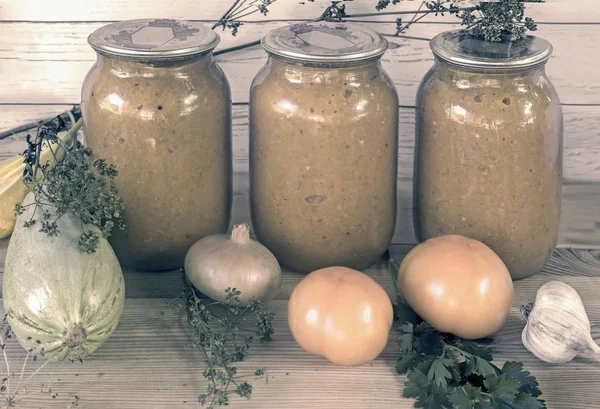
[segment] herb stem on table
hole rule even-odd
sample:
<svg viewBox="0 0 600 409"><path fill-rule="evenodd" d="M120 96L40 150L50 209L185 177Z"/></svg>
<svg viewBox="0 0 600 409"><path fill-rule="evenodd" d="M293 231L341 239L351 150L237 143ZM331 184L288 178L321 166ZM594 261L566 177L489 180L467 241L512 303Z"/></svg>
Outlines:
<svg viewBox="0 0 600 409"><path fill-rule="evenodd" d="M260 341L270 341L273 333L272 322L275 314L265 310L259 301L251 301L249 305L244 307L240 305L240 291L230 288L226 290L226 302L222 303L202 300L187 280L183 275L184 287L182 294L169 304L185 309L188 323L192 329L192 345L202 351L206 364L203 375L209 382L207 392L199 395L199 404L206 405L209 409L219 406L229 405L229 396L235 394L241 397L250 398L252 393L252 386L243 378L264 376L264 369L255 370L253 374L238 375L238 368L233 364L243 361L248 354L254 336L258 336ZM246 324L250 313L254 313L254 322L257 328L250 328Z"/></svg>

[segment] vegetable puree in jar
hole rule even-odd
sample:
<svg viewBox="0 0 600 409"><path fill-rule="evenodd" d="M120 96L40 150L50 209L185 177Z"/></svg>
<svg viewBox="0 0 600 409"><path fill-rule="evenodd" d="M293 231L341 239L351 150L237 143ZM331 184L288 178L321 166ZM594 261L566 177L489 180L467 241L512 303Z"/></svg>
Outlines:
<svg viewBox="0 0 600 409"><path fill-rule="evenodd" d="M530 276L540 271L548 261L557 243L561 197L562 173L562 137L563 127L561 106L556 92L545 73L544 65L551 53L551 46L541 39L530 37L519 43L482 44L463 32L442 33L431 42L437 60L421 84L417 101L417 144L415 160L415 229L419 240L446 234L458 234L482 241L494 250L505 263L514 279Z"/></svg>
<svg viewBox="0 0 600 409"><path fill-rule="evenodd" d="M232 192L230 89L226 78L212 58L211 52L218 43L218 35L200 24L170 20L136 20L112 24L102 28L90 36L90 43L98 53L98 60L87 76L83 87L82 102L86 143L97 157L103 158L116 165L119 173L115 180L125 203L125 231L115 230L109 240L121 263L132 268L159 270L181 267L187 250L195 241L206 236L227 231L230 217Z"/></svg>
<svg viewBox="0 0 600 409"><path fill-rule="evenodd" d="M381 67L380 58L387 48L387 42L377 33L348 25L320 24L299 24L275 30L262 41L270 60L256 77L252 86L250 104L250 157L252 222L257 238L267 246L283 264L304 272L335 265L359 269L368 267L385 252L392 238L396 215L397 147L398 135L398 99L393 84Z"/></svg>

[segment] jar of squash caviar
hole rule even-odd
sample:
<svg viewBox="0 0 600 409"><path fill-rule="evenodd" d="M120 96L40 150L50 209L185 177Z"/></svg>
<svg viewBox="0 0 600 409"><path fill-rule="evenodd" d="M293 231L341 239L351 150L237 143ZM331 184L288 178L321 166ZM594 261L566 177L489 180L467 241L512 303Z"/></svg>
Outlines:
<svg viewBox="0 0 600 409"><path fill-rule="evenodd" d="M382 68L380 61L388 46L387 41L376 32L346 24L313 23L292 25L272 31L261 42L269 56L268 62L257 75L252 85L250 100L250 134L251 218L257 238L267 246L284 265L303 271L311 271L323 267L337 265L363 269L375 262L386 250L393 236L396 214L397 155L398 137L398 98L393 84Z"/></svg>
<svg viewBox="0 0 600 409"><path fill-rule="evenodd" d="M182 267L187 249L197 240L211 234L227 232L230 219L232 194L231 121L230 89L226 77L214 61L211 53L219 41L218 34L198 23L170 20L136 20L110 24L95 31L88 40L98 54L97 61L86 77L82 94L85 141L96 157L103 158L116 165L119 172L116 182L126 207L124 217L127 227L122 231L115 230L110 241L121 263L135 269L160 270Z"/></svg>
<svg viewBox="0 0 600 409"><path fill-rule="evenodd" d="M445 234L461 234L484 242L501 257L514 279L528 277L540 271L548 261L557 243L561 202L563 127L562 109L555 89L545 72L545 65L553 51L551 45L541 38L528 36L518 42L505 37L501 42L489 43L464 31L451 31L440 34L430 42L436 61L421 83L417 97L417 136L415 158L414 220L417 237L422 240Z"/></svg>

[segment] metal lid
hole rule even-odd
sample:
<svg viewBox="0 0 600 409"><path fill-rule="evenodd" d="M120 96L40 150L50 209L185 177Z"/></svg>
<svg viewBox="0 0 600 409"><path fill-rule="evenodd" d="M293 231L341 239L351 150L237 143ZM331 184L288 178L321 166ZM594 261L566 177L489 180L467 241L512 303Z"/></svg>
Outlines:
<svg viewBox="0 0 600 409"><path fill-rule="evenodd" d="M199 23L166 19L141 19L113 23L99 28L88 37L88 42L92 48L101 54L130 59L155 60L170 60L210 52L218 45L220 38L214 31Z"/></svg>
<svg viewBox="0 0 600 409"><path fill-rule="evenodd" d="M270 54L294 61L314 63L339 63L363 61L377 58L384 54L388 46L388 41L378 33L372 30L348 24L328 23L302 23L284 27L272 31L262 39L262 47Z"/></svg>
<svg viewBox="0 0 600 409"><path fill-rule="evenodd" d="M463 30L444 32L431 39L430 46L434 54L439 58L455 65L469 68L492 69L520 68L529 67L545 63L552 53L552 47L550 43L540 38L532 36L527 36L523 39L518 41L512 41L506 38L499 42L489 42L474 36Z"/></svg>

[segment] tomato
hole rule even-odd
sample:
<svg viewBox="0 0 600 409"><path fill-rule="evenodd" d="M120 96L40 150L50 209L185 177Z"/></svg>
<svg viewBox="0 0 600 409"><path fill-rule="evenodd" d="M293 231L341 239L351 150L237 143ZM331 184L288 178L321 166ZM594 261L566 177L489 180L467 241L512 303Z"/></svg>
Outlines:
<svg viewBox="0 0 600 409"><path fill-rule="evenodd" d="M416 246L404 259L399 269L397 281L398 290L407 304L422 318L430 323L439 331L451 333L466 339L476 339L493 335L503 327L509 315L513 298L513 286L510 274L502 260L486 245L476 240L456 235L447 235L430 239Z"/></svg>
<svg viewBox="0 0 600 409"><path fill-rule="evenodd" d="M385 290L376 282L364 273L344 267L330 267L315 271L306 276L295 288L290 297L288 309L288 323L293 336L300 346L310 353L322 356L334 363L342 365L355 365L365 363L379 356L387 344L388 337L393 321L393 311L391 302Z"/></svg>

